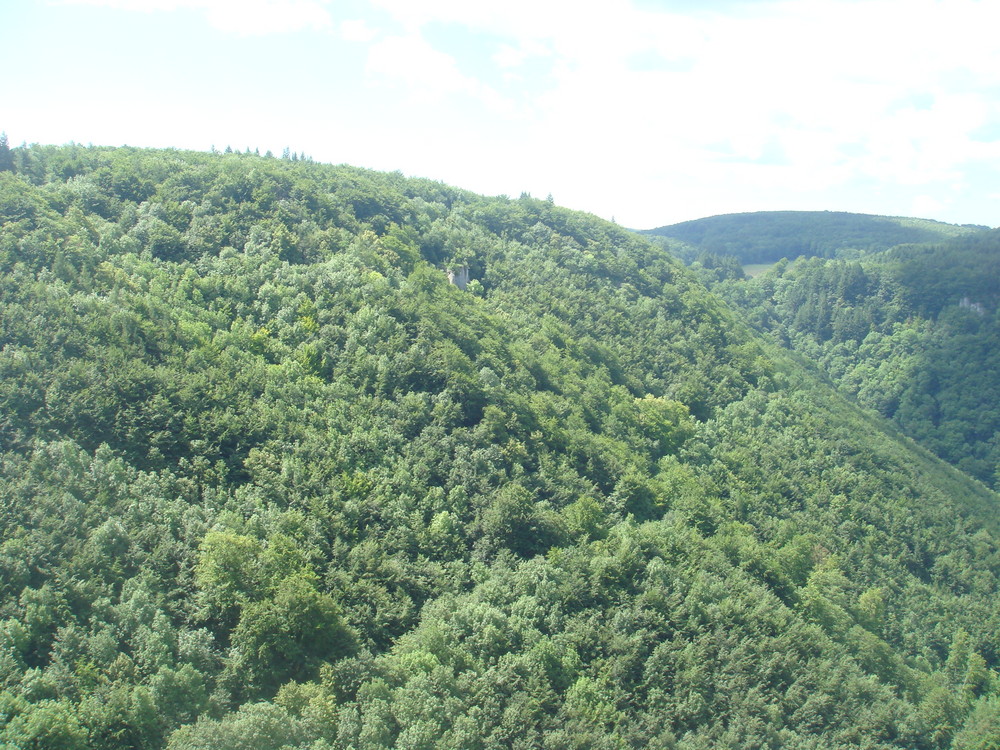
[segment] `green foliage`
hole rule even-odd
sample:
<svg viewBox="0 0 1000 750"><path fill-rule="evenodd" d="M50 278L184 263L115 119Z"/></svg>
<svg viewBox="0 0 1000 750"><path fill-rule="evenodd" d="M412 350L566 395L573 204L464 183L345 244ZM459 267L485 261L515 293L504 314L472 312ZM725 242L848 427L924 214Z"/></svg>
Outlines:
<svg viewBox="0 0 1000 750"><path fill-rule="evenodd" d="M955 735L951 745L953 750L986 750L1000 746L1000 702L997 698L993 697L988 699L980 699Z"/></svg>
<svg viewBox="0 0 1000 750"><path fill-rule="evenodd" d="M783 258L792 259L811 256L826 257L876 252L906 243L934 242L958 236L972 235L988 228L976 226L958 226L925 220L877 216L841 212L775 211L714 216L648 230L646 234L678 240L687 247L680 255L710 271L731 267L724 258L735 258L739 265L774 263ZM743 277L734 270L714 275L714 280Z"/></svg>
<svg viewBox="0 0 1000 750"><path fill-rule="evenodd" d="M240 710L220 721L205 719L175 732L167 746L171 750L264 750L299 747L306 736L300 725L281 708L267 703L257 703L244 705Z"/></svg>
<svg viewBox="0 0 1000 750"><path fill-rule="evenodd" d="M233 646L236 653L230 667L253 692L271 693L288 680L302 681L316 676L320 665L350 654L355 649L355 638L342 622L336 603L330 596L317 590L314 581L303 575L294 575L282 580L272 598L245 606L233 636Z"/></svg>
<svg viewBox="0 0 1000 750"><path fill-rule="evenodd" d="M43 700L25 707L24 710L9 720L0 735L5 747L14 747L26 750L83 750L88 747L86 731L74 714L72 707L66 701Z"/></svg>
<svg viewBox="0 0 1000 750"><path fill-rule="evenodd" d="M6 132L0 133L0 172L9 171L14 171L14 160L10 149Z"/></svg>
<svg viewBox="0 0 1000 750"><path fill-rule="evenodd" d="M904 432L941 457L985 483L995 485L1000 457L1000 386L995 374L1000 366L1000 294L997 287L1000 234L993 230L958 239L947 245L904 246L858 261L800 261L746 282L728 282L715 287L757 325L811 360L858 402L892 419Z"/></svg>
<svg viewBox="0 0 1000 750"><path fill-rule="evenodd" d="M980 747L993 730L1000 628L995 602L1000 566L995 495L895 436L881 420L852 406L774 344L755 334L696 278L654 244L605 222L529 198L483 198L422 179L246 154L33 146L13 150L17 170L0 172L0 520L0 738L14 747L174 748L525 747ZM922 335L901 292L865 263L822 272L807 264L783 264L762 290L706 256L703 266L754 303L751 321L773 321L794 307L800 340L903 350ZM910 332L890 341L857 337L873 293L893 303L878 321ZM946 305L937 319L972 337L981 331ZM445 267L467 264L473 280L465 292L448 283ZM897 400L917 415L925 404L916 392ZM902 378L909 365L891 357L885 375ZM871 398L889 397L866 379Z"/></svg>

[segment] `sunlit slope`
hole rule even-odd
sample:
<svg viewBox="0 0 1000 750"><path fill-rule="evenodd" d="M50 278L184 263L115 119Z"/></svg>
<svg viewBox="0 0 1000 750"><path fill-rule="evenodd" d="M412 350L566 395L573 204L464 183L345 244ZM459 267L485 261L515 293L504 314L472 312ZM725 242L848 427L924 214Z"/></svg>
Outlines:
<svg viewBox="0 0 1000 750"><path fill-rule="evenodd" d="M995 727L998 655L996 496L882 427L757 334L661 249L611 224L534 199L484 198L436 183L355 169L232 154L38 147L15 150L17 173L0 174L0 400L4 510L0 562L4 644L1 741L21 746L206 748L453 747L971 747ZM445 271L467 268L472 279L464 291L449 283Z"/></svg>

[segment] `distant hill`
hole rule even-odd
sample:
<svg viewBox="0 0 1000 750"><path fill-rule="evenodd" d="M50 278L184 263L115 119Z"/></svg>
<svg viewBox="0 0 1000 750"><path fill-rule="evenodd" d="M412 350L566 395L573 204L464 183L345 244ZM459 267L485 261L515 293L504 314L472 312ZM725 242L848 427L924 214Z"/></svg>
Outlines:
<svg viewBox="0 0 1000 750"><path fill-rule="evenodd" d="M937 242L954 237L985 231L987 227L954 225L930 220L827 211L778 211L720 215L647 230L643 234L667 237L682 241L702 252L736 256L742 264L770 263L785 258L792 259L803 256L833 257L845 250L856 250L864 253L881 251L900 244Z"/></svg>

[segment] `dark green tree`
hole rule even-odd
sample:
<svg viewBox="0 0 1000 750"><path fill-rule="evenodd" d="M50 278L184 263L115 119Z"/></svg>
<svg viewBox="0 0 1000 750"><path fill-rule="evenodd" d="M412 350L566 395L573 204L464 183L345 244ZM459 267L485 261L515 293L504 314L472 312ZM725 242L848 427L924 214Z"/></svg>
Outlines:
<svg viewBox="0 0 1000 750"><path fill-rule="evenodd" d="M233 644L238 654L232 666L253 691L272 695L281 685L290 680L302 681L315 677L321 664L347 656L356 648L355 636L343 623L337 606L330 596L317 590L313 581L305 575L293 575L281 583L272 599L246 605L233 637Z"/></svg>
<svg viewBox="0 0 1000 750"><path fill-rule="evenodd" d="M7 132L0 132L0 171L14 171L15 167L13 155L9 147Z"/></svg>

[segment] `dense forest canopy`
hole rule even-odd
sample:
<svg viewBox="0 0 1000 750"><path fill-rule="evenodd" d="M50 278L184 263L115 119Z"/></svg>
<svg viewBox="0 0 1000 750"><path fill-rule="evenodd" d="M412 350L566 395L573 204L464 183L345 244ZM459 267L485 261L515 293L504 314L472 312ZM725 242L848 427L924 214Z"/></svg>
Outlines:
<svg viewBox="0 0 1000 750"><path fill-rule="evenodd" d="M814 362L853 399L891 419L908 435L979 480L996 487L1000 462L1000 256L1000 231L992 230L933 244L903 245L856 260L801 259L793 263L781 262L765 276L743 281L741 274L722 274L727 264L704 255L699 265L701 277L759 328Z"/></svg>
<svg viewBox="0 0 1000 750"><path fill-rule="evenodd" d="M532 198L485 198L427 180L251 154L70 147L12 148L12 168L0 173L0 484L4 499L0 546L0 743L19 748L731 748L992 748L1000 737L998 496L899 436L752 329L660 247L615 225ZM450 285L444 270L469 267L466 290Z"/></svg>
<svg viewBox="0 0 1000 750"><path fill-rule="evenodd" d="M675 239L702 252L735 256L741 264L775 263L785 257L789 260L804 256L831 257L846 253L855 255L886 250L899 244L931 242L982 232L986 227L952 225L928 220L826 211L774 211L722 215L689 221L648 230L644 234Z"/></svg>

